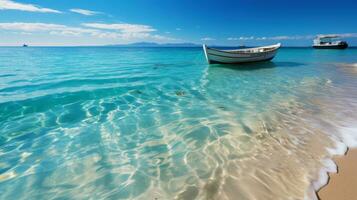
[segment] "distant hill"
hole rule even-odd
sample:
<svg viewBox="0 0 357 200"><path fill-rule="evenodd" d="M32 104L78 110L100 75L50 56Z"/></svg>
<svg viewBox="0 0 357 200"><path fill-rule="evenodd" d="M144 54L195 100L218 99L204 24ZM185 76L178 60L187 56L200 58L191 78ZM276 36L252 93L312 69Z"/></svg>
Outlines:
<svg viewBox="0 0 357 200"><path fill-rule="evenodd" d="M121 47L199 47L202 45L191 43L165 43L159 44L161 43L147 42L136 42L138 43L124 44L120 44L108 45L106 46Z"/></svg>

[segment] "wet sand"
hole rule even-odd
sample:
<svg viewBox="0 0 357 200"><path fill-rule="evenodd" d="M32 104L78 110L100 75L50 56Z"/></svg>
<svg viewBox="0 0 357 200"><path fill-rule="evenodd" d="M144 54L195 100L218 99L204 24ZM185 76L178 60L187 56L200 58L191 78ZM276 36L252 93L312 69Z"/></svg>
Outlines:
<svg viewBox="0 0 357 200"><path fill-rule="evenodd" d="M357 199L357 149L350 149L345 156L339 156L334 159L338 167L338 174L333 174L335 173L330 174L330 179L328 185L322 188L318 193L320 200L348 200Z"/></svg>

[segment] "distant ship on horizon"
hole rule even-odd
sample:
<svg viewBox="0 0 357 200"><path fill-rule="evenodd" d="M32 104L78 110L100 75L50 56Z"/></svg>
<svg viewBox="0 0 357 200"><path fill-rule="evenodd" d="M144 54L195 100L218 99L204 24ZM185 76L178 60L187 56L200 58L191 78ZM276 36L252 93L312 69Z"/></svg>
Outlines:
<svg viewBox="0 0 357 200"><path fill-rule="evenodd" d="M28 45L27 44L23 44L22 47L28 47Z"/></svg>
<svg viewBox="0 0 357 200"><path fill-rule="evenodd" d="M314 38L313 44L313 48L320 49L345 49L349 46L348 45L346 41L343 41L335 40L339 38L339 36L337 35L318 35L315 40Z"/></svg>

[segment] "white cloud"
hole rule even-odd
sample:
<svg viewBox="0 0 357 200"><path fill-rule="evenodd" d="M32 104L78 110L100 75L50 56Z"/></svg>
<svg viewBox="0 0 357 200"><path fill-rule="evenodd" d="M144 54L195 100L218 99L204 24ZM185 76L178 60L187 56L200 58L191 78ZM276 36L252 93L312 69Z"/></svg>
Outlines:
<svg viewBox="0 0 357 200"><path fill-rule="evenodd" d="M48 33L49 35L72 36L78 37L83 36L89 36L99 38L103 38L121 40L117 42L122 42L141 41L143 40L148 41L163 42L172 41L176 39L172 38L150 33L151 31L156 30L151 28L144 28L140 26L150 27L151 26L140 25L139 28L133 28L137 25L126 24L123 26L110 26L105 29L101 29L81 27L74 27L60 24L38 23L29 23L15 22L13 23L0 23L0 30L16 31L20 31L30 33L37 33L39 32L44 33ZM100 27L94 25L91 27ZM117 27L115 28L108 28L110 27ZM125 26L127 28L121 28ZM104 27L106 26L99 26Z"/></svg>
<svg viewBox="0 0 357 200"><path fill-rule="evenodd" d="M153 34L153 32L158 31L152 27L148 25L135 24L121 23L114 24L94 23L84 23L83 26L97 29L102 30L106 30L115 31L122 39L126 40L139 39L144 40L165 41L171 41L176 39L164 36L162 36L157 34Z"/></svg>
<svg viewBox="0 0 357 200"><path fill-rule="evenodd" d="M257 37L256 40L267 40L269 38L265 37Z"/></svg>
<svg viewBox="0 0 357 200"><path fill-rule="evenodd" d="M357 37L357 33L344 33L340 34L333 34L343 38L356 38Z"/></svg>
<svg viewBox="0 0 357 200"><path fill-rule="evenodd" d="M301 36L298 35L294 36L280 36L266 37L267 40L295 40L310 39L314 38L316 36L309 35Z"/></svg>
<svg viewBox="0 0 357 200"><path fill-rule="evenodd" d="M252 36L248 37L239 37L239 40L253 40L255 38Z"/></svg>
<svg viewBox="0 0 357 200"><path fill-rule="evenodd" d="M48 8L43 8L36 5L31 4L27 4L15 2L10 0L0 0L0 10L18 10L32 12L51 13L61 13L61 11L56 10Z"/></svg>
<svg viewBox="0 0 357 200"><path fill-rule="evenodd" d="M235 37L230 37L226 39L230 41L235 41L239 39Z"/></svg>
<svg viewBox="0 0 357 200"><path fill-rule="evenodd" d="M318 34L318 36L328 35L332 36L336 36L342 38L357 38L357 33L334 33L332 34ZM317 37L315 36L311 36L311 38Z"/></svg>
<svg viewBox="0 0 357 200"><path fill-rule="evenodd" d="M230 41L245 40L296 40L311 39L315 37L316 36L311 35L307 35L301 36L298 35L294 36L286 36L282 35L280 36L276 36L266 37L268 36L256 37L252 36L246 37L243 36L239 37L230 37L226 39Z"/></svg>
<svg viewBox="0 0 357 200"><path fill-rule="evenodd" d="M84 15L89 16L100 14L100 12L88 10L76 8L72 9L70 9L70 11L76 13Z"/></svg>
<svg viewBox="0 0 357 200"><path fill-rule="evenodd" d="M307 40L312 39L317 36L311 35L303 35L287 36L282 35L280 36L263 37L257 37L256 40Z"/></svg>
<svg viewBox="0 0 357 200"><path fill-rule="evenodd" d="M248 37L240 37L239 40L253 40L255 38L252 36Z"/></svg>
<svg viewBox="0 0 357 200"><path fill-rule="evenodd" d="M0 29L7 30L13 30L32 31L37 31L46 30L54 28L62 28L66 26L54 24L36 23L26 23L16 22L14 23L0 23Z"/></svg>
<svg viewBox="0 0 357 200"><path fill-rule="evenodd" d="M252 36L248 37L238 37L240 38L236 37L230 37L226 39L230 41L245 40L252 40L255 38Z"/></svg>
<svg viewBox="0 0 357 200"><path fill-rule="evenodd" d="M283 40L296 39L295 37L287 36L273 36L275 37L271 37L268 39L275 40Z"/></svg>
<svg viewBox="0 0 357 200"><path fill-rule="evenodd" d="M72 35L84 33L90 33L97 32L97 30L91 29L86 29L74 27L70 27L65 25L58 24L40 23L29 23L16 22L12 23L0 23L0 29L5 30L25 31L26 32L39 32L48 31L48 32L52 31L66 33L72 33L69 35Z"/></svg>
<svg viewBox="0 0 357 200"><path fill-rule="evenodd" d="M85 23L81 25L92 28L110 30L114 30L119 31L123 33L147 33L156 31L156 29L152 28L153 27L147 25L133 24L122 23L118 24L113 24L95 23Z"/></svg>
<svg viewBox="0 0 357 200"><path fill-rule="evenodd" d="M201 41L211 41L216 40L214 38L206 37L205 38L201 38Z"/></svg>

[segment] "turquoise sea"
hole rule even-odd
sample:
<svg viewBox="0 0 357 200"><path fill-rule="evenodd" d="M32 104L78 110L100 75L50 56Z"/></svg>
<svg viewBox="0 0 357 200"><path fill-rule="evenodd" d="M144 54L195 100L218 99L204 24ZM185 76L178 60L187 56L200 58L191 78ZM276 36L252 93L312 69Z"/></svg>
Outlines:
<svg viewBox="0 0 357 200"><path fill-rule="evenodd" d="M266 200L315 199L314 192L327 181L325 171L335 171L335 167L330 159L333 154L343 153L347 146L356 146L357 134L354 127L357 117L357 49L337 50L317 50L310 48L282 48L272 62L242 65L207 65L201 48L127 48L105 47L0 47L0 199L141 199L146 200L187 199L262 199Z"/></svg>

